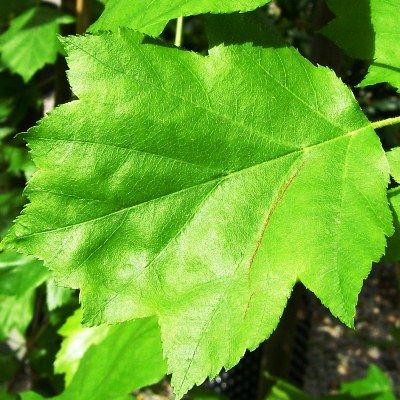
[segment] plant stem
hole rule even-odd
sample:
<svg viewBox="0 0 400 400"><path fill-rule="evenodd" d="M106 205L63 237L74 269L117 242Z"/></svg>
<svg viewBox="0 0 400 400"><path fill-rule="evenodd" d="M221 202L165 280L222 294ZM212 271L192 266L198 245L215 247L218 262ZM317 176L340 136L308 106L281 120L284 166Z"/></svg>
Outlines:
<svg viewBox="0 0 400 400"><path fill-rule="evenodd" d="M397 117L391 118L390 118L379 121L378 121L371 123L371 124L374 129L378 129L383 127L390 126L398 124L400 124L400 116Z"/></svg>
<svg viewBox="0 0 400 400"><path fill-rule="evenodd" d="M76 0L76 15L77 21L76 26L76 30L78 34L83 34L86 30L90 23L90 21L89 0Z"/></svg>
<svg viewBox="0 0 400 400"><path fill-rule="evenodd" d="M182 45L183 29L183 18L182 16L177 19L176 30L175 39L175 43L174 41L175 46L179 47Z"/></svg>

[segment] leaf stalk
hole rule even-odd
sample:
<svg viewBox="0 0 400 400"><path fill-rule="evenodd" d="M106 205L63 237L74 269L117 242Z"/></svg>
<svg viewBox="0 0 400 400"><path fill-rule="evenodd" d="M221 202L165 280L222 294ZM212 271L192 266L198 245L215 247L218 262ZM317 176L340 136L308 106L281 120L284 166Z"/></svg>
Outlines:
<svg viewBox="0 0 400 400"><path fill-rule="evenodd" d="M400 116L396 117L395 117L382 120L371 123L371 125L374 129L378 129L383 127L390 126L398 124L400 124Z"/></svg>

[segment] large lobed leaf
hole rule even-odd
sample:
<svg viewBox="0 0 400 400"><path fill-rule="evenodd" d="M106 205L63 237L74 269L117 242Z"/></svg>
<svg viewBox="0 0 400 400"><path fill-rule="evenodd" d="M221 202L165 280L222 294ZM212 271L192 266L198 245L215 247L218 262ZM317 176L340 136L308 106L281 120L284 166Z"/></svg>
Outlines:
<svg viewBox="0 0 400 400"><path fill-rule="evenodd" d="M328 5L338 17L331 22L322 31L353 57L373 60L366 77L361 83L363 86L386 82L399 89L400 85L400 48L398 44L400 37L399 17L400 13L400 0L359 0L350 2L346 0L328 0Z"/></svg>
<svg viewBox="0 0 400 400"><path fill-rule="evenodd" d="M226 13L251 11L269 2L270 0L183 0L160 0L156 1L152 0L107 0L104 11L98 20L94 23L90 29L92 31L107 30L115 30L122 27L128 27L152 36L158 36L162 31L169 20L183 16L187 16L208 13Z"/></svg>
<svg viewBox="0 0 400 400"><path fill-rule="evenodd" d="M358 294L373 261L378 261L385 248L385 236L392 233L391 216L386 197L388 165L379 140L351 93L329 69L314 66L290 48L262 49L248 44L214 48L207 57L175 49L141 43L137 35L127 29L117 33L67 39L70 81L78 100L57 108L26 136L38 169L26 189L31 202L10 233L6 242L20 250L43 258L62 284L80 289L87 324L113 323L156 314L161 327L163 346L178 399L194 384L236 364L247 348L253 349L275 329L295 282L301 280L339 319L352 326Z"/></svg>

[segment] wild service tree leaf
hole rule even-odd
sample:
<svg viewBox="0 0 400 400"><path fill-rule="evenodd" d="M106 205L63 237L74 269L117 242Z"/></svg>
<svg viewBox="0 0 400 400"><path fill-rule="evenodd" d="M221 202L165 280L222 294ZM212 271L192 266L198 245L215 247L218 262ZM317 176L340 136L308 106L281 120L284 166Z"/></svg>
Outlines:
<svg viewBox="0 0 400 400"><path fill-rule="evenodd" d="M147 318L132 321L106 328L108 330L102 339L97 344L93 344L84 352L78 368L66 390L60 395L53 398L59 400L89 399L94 400L115 400L123 398L136 389L156 383L166 374L166 367L162 354L160 331L156 318ZM43 399L35 393L30 392L23 395L21 399ZM100 328L85 328L98 330ZM84 347L88 344L84 343Z"/></svg>
<svg viewBox="0 0 400 400"><path fill-rule="evenodd" d="M90 29L91 31L110 30L115 30L121 27L128 27L152 36L158 36L162 31L169 20L183 16L185 16L208 13L230 13L238 11L243 12L253 10L268 3L271 0L221 0L217 1L213 0L160 0L156 1L148 0L107 0L104 11L98 20L94 23Z"/></svg>
<svg viewBox="0 0 400 400"><path fill-rule="evenodd" d="M352 325L358 293L373 261L379 259L385 248L385 236L392 233L391 216L386 197L389 167L378 138L348 88L330 70L312 65L291 48L267 49L243 45L213 48L207 57L176 49L141 43L137 35L126 29L117 33L67 39L71 84L78 100L58 108L26 135L38 170L26 189L31 202L8 236L6 243L45 260L61 284L80 289L86 323L115 322L157 314L161 328L164 349L178 399L194 384L216 374L224 366L229 368L237 363L247 347L253 349L275 329L295 282L301 280L332 312L348 325Z"/></svg>
<svg viewBox="0 0 400 400"><path fill-rule="evenodd" d="M55 63L57 55L61 48L58 38L59 30L60 25L71 23L74 19L70 16L61 14L56 9L44 5L40 5L29 9L11 21L9 29L0 36L0 44L1 62L13 72L18 74L23 78L25 82L29 81L35 73L47 64Z"/></svg>
<svg viewBox="0 0 400 400"><path fill-rule="evenodd" d="M398 21L398 17L400 13L400 2L396 0L359 0L351 2L344 0L327 0L328 5L338 17L327 25L322 31L352 56L359 58L373 60L368 73L360 85L365 86L383 82L387 82L399 89L400 85L400 46L398 45L400 36L400 27Z"/></svg>

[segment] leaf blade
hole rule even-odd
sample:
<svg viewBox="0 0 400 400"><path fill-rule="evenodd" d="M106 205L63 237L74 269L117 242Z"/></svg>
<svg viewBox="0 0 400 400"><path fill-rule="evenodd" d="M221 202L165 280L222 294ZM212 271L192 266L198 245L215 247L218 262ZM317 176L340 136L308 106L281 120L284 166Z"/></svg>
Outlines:
<svg viewBox="0 0 400 400"><path fill-rule="evenodd" d="M359 290L374 261L384 252L385 236L393 231L386 196L388 164L378 139L350 92L330 70L312 65L291 48L265 49L242 45L213 48L208 57L142 43L129 30L68 40L70 81L79 100L55 110L27 135L38 170L27 189L31 202L7 239L17 247L44 259L62 283L80 289L87 323L114 322L157 314L160 323L164 348L178 398L194 385L237 362L247 348L253 349L274 330L295 282L300 279L342 320L351 326ZM354 227L363 224L364 236L360 237ZM105 109L112 118L104 118ZM349 255L351 245L356 251Z"/></svg>

